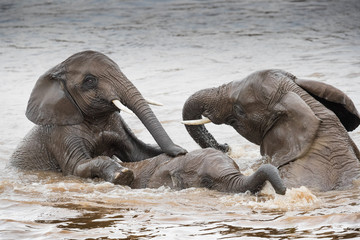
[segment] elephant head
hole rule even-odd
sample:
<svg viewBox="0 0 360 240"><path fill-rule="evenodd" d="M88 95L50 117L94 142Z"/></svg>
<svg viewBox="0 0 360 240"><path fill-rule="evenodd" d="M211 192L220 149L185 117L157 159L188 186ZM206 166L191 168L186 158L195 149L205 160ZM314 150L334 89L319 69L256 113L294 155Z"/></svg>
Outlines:
<svg viewBox="0 0 360 240"><path fill-rule="evenodd" d="M212 147L224 151L229 150L227 145L218 143L205 127L203 123L210 122L231 125L234 129L249 141L261 146L261 154L269 156L273 158L275 166L280 166L304 155L310 148L316 135L321 119L314 112L310 106L314 102L320 102L335 113L345 128L350 131L356 128L360 122L359 114L350 98L339 90L327 84L319 82L298 79L291 74L280 70L264 70L252 74L240 81L234 81L216 88L211 88L198 91L187 99L183 109L183 119L187 130L194 140L203 148Z"/></svg>
<svg viewBox="0 0 360 240"><path fill-rule="evenodd" d="M164 152L172 156L186 153L186 151L173 143L150 108L146 101L137 89L126 77L120 70L117 64L105 55L94 51L84 51L73 55L61 63L51 69L39 78L31 94L26 111L26 116L34 123L40 125L76 125L84 122L93 123L100 122L105 119L119 108L123 109L124 105L133 111L146 127Z"/></svg>

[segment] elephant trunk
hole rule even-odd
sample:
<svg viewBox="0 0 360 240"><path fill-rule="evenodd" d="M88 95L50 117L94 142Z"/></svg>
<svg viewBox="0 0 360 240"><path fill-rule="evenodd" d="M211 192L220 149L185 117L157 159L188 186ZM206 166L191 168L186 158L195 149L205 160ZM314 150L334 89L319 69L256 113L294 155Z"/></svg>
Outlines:
<svg viewBox="0 0 360 240"><path fill-rule="evenodd" d="M186 150L174 144L166 132L146 101L136 87L122 74L116 77L117 83L121 85L115 90L119 91L115 95L120 95L119 97L122 103L132 110L141 121L148 130L162 150L166 153L171 156L175 156L186 153ZM118 98L114 97L111 101L115 100ZM119 69L117 71L121 73Z"/></svg>
<svg viewBox="0 0 360 240"><path fill-rule="evenodd" d="M286 191L286 188L282 180L279 175L277 168L272 165L268 164L263 164L256 172L249 176L239 176L233 177L228 185L230 189L228 191L235 192L244 192L249 190L252 193L256 193L260 191L264 186L266 181L269 181L277 194L285 195Z"/></svg>
<svg viewBox="0 0 360 240"><path fill-rule="evenodd" d="M228 98L226 95L228 92L229 84L223 85L217 88L210 88L198 91L188 98L184 105L182 114L185 126L188 132L195 141L203 148L211 147L219 150L225 152L229 150L228 144L219 144L213 136L208 132L206 128L203 124L199 125L189 125L185 122L188 120L193 120L200 119L204 116L210 119L210 121L216 124L220 124L224 123L226 118L231 110L226 108L228 108L229 104L227 104Z"/></svg>

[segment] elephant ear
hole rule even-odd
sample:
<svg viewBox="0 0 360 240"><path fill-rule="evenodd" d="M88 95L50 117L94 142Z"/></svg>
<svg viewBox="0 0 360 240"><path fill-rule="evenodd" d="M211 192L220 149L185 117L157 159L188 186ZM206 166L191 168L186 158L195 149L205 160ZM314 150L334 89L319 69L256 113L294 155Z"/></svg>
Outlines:
<svg viewBox="0 0 360 240"><path fill-rule="evenodd" d="M297 85L298 85L320 102L326 107L335 113L347 131L351 131L357 128L360 123L360 116L352 101L345 93L338 89L328 84L322 82L307 80L300 79L296 79L295 81Z"/></svg>
<svg viewBox="0 0 360 240"><path fill-rule="evenodd" d="M316 136L320 123L320 119L316 116L308 105L298 95L293 92L287 92L282 98L274 107L274 110L278 115L277 119L266 133L261 144L261 154L270 156L272 159L272 164L277 167L281 166L305 155L309 150Z"/></svg>
<svg viewBox="0 0 360 240"><path fill-rule="evenodd" d="M34 123L40 125L72 125L81 123L83 120L83 116L80 110L66 89L65 82L65 69L58 65L39 78L34 87L28 102L26 113L27 118Z"/></svg>

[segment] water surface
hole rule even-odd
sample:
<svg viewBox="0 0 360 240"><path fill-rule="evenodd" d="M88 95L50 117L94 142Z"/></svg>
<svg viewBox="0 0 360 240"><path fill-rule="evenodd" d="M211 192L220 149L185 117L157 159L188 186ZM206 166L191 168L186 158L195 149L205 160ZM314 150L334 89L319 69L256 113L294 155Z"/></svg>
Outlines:
<svg viewBox="0 0 360 240"><path fill-rule="evenodd" d="M331 1L250 1L184 1L180 0L170 1L44 1L17 1L3 0L0 4L0 71L1 75L0 100L0 238L5 239L234 239L241 237L245 239L312 239L316 238L333 239L360 238L360 197L359 182L350 190L321 193L304 188L290 189L285 196L275 195L271 188L267 188L258 196L246 194L228 194L202 189L190 189L175 191L167 188L135 190L97 180L79 179L75 177L65 177L58 173L26 172L5 169L8 159L16 146L33 125L24 115L28 98L37 78L50 68L76 52L91 49L103 52L117 62L124 73L146 97L165 103L164 107L153 107L154 111L173 140L190 151L199 148L190 137L180 123L182 107L187 97L198 90L243 78L254 71L270 68L281 68L299 77L322 81L333 85L347 93L359 108L360 100L360 2L356 0ZM248 142L229 127L210 125L209 129L220 142L227 142L233 149L232 156L246 173L251 173L250 167L259 163L259 147ZM149 143L155 142L138 119L132 116L125 115L126 120L138 137ZM356 129L351 136L359 147L360 130Z"/></svg>

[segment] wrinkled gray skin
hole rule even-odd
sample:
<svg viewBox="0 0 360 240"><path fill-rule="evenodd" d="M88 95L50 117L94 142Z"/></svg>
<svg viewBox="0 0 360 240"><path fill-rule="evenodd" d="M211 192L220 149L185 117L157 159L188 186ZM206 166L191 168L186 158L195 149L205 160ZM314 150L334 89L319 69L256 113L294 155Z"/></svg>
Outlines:
<svg viewBox="0 0 360 240"><path fill-rule="evenodd" d="M201 119L203 115L216 124L226 124L231 126L244 137L251 142L260 145L261 155L270 157L271 164L277 167L287 187L298 187L302 185L321 191L345 188L351 186L354 179L360 177L359 151L347 132L355 129L360 123L359 114L350 98L341 91L330 85L320 82L299 79L289 73L279 70L264 70L252 74L240 81L234 81L216 88L210 88L199 91L188 98L183 109L183 120ZM230 148L225 144L219 144L203 125L192 126L186 125L187 130L194 140L203 148L212 147L226 152Z"/></svg>
<svg viewBox="0 0 360 240"><path fill-rule="evenodd" d="M186 154L186 151L172 142L139 92L121 72L116 64L103 54L91 51L86 51L74 55L48 71L37 81L29 100L26 115L30 120L37 124L25 138L12 155L10 162L12 166L28 170L57 170L66 175L73 175L86 178L98 177L116 184L128 185L134 188L159 187L164 185L178 189L190 187L205 187L216 190L230 192L244 192L248 190L254 193L260 190L267 180L272 184L277 193L284 194L286 189L276 168L270 165L261 166L252 176L246 177L241 174L236 164L231 159L221 152L213 149L202 149ZM135 137L122 118L112 101L118 99L139 117L161 147L147 145Z"/></svg>
<svg viewBox="0 0 360 240"><path fill-rule="evenodd" d="M133 180L128 184L133 188L157 188L161 186L167 186L176 189L182 189L192 187L202 187L223 192L244 192L248 191L255 193L262 189L266 181L270 182L276 192L283 195L286 191L286 187L280 177L277 168L269 164L264 164L254 173L250 176L245 176L241 174L237 165L232 159L220 151L210 148L205 149L201 149L173 158L164 154L138 162L134 162L122 163L122 165L132 170L134 174Z"/></svg>
<svg viewBox="0 0 360 240"><path fill-rule="evenodd" d="M165 153L171 156L185 154L186 150L174 144L169 137L139 91L122 73L116 63L106 56L98 52L90 51L84 51L73 55L47 72L38 79L29 99L26 114L31 121L37 124L17 148L10 159L10 164L21 169L33 170L55 170L62 171L64 175L74 175L82 177L100 177L110 182L119 183L131 176L131 172L123 168L112 156L116 156L124 162L138 161ZM117 99L134 112L150 132L160 147L147 145L140 140L133 134L120 115L118 110L111 101Z"/></svg>

